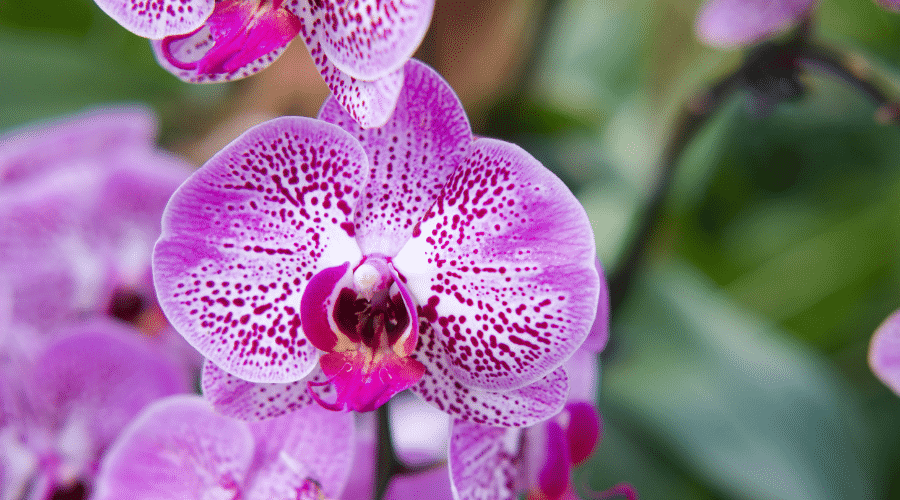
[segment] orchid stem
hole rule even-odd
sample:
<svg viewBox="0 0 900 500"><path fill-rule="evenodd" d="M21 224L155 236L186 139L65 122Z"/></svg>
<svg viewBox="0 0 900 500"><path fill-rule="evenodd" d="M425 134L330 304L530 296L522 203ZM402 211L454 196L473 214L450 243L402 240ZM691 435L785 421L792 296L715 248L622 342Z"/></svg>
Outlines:
<svg viewBox="0 0 900 500"><path fill-rule="evenodd" d="M640 225L635 232L627 249L624 253L625 257L609 279L611 312L614 316L627 297L638 272L645 262L647 250L653 235L653 230L660 215L673 181L677 167L685 150L697 134L721 106L739 87L741 76L741 69L724 78L704 92L697 94L684 105L677 118L674 131L662 155L659 178L643 212Z"/></svg>
<svg viewBox="0 0 900 500"><path fill-rule="evenodd" d="M399 459L393 444L390 422L389 407L390 401L381 406L376 410L377 414L377 446L376 453L377 459L376 463L375 494L374 498L377 500L382 500L386 492L389 481L392 476L405 472L407 468Z"/></svg>
<svg viewBox="0 0 900 500"><path fill-rule="evenodd" d="M659 178L640 219L640 223L625 252L622 262L610 278L610 293L611 313L614 317L626 298L632 285L646 258L647 251L673 181L675 172L685 150L697 134L728 98L739 90L753 86L753 78L759 78L760 71L776 71L784 68L773 68L765 66L768 61L790 60L803 67L817 69L849 84L877 106L875 118L879 123L896 125L900 123L900 105L880 89L868 64L863 58L842 55L835 51L815 44L811 40L812 27L811 19L807 18L798 27L791 38L785 42L767 42L750 51L741 66L704 92L699 93L684 106L676 121L674 132L662 155Z"/></svg>

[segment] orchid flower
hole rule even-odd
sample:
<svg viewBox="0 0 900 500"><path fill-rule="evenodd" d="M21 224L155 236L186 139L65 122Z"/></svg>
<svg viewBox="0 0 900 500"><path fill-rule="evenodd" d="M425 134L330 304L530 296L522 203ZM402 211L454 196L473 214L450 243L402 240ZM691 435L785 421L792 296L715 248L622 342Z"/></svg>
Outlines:
<svg viewBox="0 0 900 500"><path fill-rule="evenodd" d="M353 416L349 414L336 414L314 406L292 414L262 422L247 422L220 415L200 396L182 395L163 399L149 406L130 424L104 458L97 480L97 492L93 500L147 500L164 498L179 499L308 500L339 497L351 471L354 441Z"/></svg>
<svg viewBox="0 0 900 500"><path fill-rule="evenodd" d="M0 499L48 500L56 493L73 489L89 490L101 457L127 423L147 404L160 397L187 391L189 378L182 365L173 362L168 356L130 332L130 327L106 319L70 327L50 337L52 341L27 361L19 358L0 367L0 382L4 399L0 403L6 416L0 427Z"/></svg>
<svg viewBox="0 0 900 500"><path fill-rule="evenodd" d="M876 376L895 393L900 395L900 312L895 312L882 323L873 335L870 345L868 358L870 367Z"/></svg>
<svg viewBox="0 0 900 500"><path fill-rule="evenodd" d="M702 8L697 18L695 30L699 39L708 45L718 48L736 48L753 44L796 25L815 7L817 0L710 0ZM875 0L877 4L887 9L900 11L900 0Z"/></svg>
<svg viewBox="0 0 900 500"><path fill-rule="evenodd" d="M402 67L421 42L429 24L434 7L434 0L367 0L351 2L332 0L322 1L300 0L95 0L102 9L125 28L140 36L151 39L157 59L161 66L184 81L195 83L228 81L249 76L271 64L299 34L305 41L315 64L336 99L364 127L376 127L384 124L394 109L403 80Z"/></svg>
<svg viewBox="0 0 900 500"><path fill-rule="evenodd" d="M223 413L251 420L275 416L316 401L327 408L370 411L407 387L437 408L463 419L497 426L527 426L559 412L565 400L568 379L561 365L584 342L594 318L599 287L591 228L584 210L562 182L522 149L501 141L473 137L462 106L445 81L425 65L411 60L395 114L383 128L362 129L333 98L326 102L317 120L297 117L278 118L249 130L202 166L171 198L163 218L163 233L154 251L154 278L163 311L178 331L207 358L203 378L204 393Z"/></svg>
<svg viewBox="0 0 900 500"><path fill-rule="evenodd" d="M29 329L36 334L49 332L84 317L105 315L124 320L176 348L182 337L166 333L169 328L155 302L150 270L150 256L153 243L159 237L161 213L170 195L191 171L187 164L155 147L156 121L151 112L137 106L93 110L59 121L35 125L0 137L0 287L8 289L12 311L10 320L20 338Z"/></svg>

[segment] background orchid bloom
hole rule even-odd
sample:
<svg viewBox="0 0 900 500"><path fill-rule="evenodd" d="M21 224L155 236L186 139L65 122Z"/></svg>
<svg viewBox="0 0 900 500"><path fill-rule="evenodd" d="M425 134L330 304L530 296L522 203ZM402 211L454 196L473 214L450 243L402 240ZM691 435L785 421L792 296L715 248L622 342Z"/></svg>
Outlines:
<svg viewBox="0 0 900 500"><path fill-rule="evenodd" d="M877 377L894 392L900 395L900 312L895 312L882 323L873 335L869 348L869 365Z"/></svg>
<svg viewBox="0 0 900 500"><path fill-rule="evenodd" d="M204 373L204 393L226 414L252 419L276 415L315 401L335 409L372 410L406 387L442 410L463 419L501 426L529 425L557 413L565 400L568 379L560 366L586 338L594 319L599 286L591 228L581 207L564 185L526 152L501 140L473 139L464 111L450 88L433 70L413 60L407 66L403 93L391 121L379 129L364 130L332 99L325 104L318 120L290 117L270 121L247 132L208 162L177 191L168 205L154 256L154 275L161 306L175 326L208 360Z"/></svg>
<svg viewBox="0 0 900 500"><path fill-rule="evenodd" d="M158 398L188 391L190 378L183 365L172 361L171 357L137 336L130 327L108 320L100 320L57 331L44 346L31 346L33 351L26 353L3 352L5 360L0 365L0 395L5 396L0 402L5 417L0 423L0 499L48 500L55 494L73 489L89 491L103 454L124 427L144 406Z"/></svg>
<svg viewBox="0 0 900 500"><path fill-rule="evenodd" d="M282 417L261 422L245 422L218 414L199 396L182 395L164 399L149 406L129 425L106 456L98 475L96 500L179 498L191 499L234 498L249 500L316 500L339 497L351 472L354 442L353 415L336 414L315 406Z"/></svg>
<svg viewBox="0 0 900 500"><path fill-rule="evenodd" d="M87 317L108 316L127 322L181 354L187 363L199 366L193 351L186 349L180 336L173 334L156 303L150 271L150 254L160 231L160 218L167 199L191 171L188 164L154 146L157 124L154 115L144 107L100 108L48 123L33 125L0 137L0 286L9 291L10 319L18 338L30 332L38 336Z"/></svg>
<svg viewBox="0 0 900 500"><path fill-rule="evenodd" d="M139 0L97 0L98 5L125 28L143 37L152 39L157 59L161 66L184 81L197 83L233 80L251 75L271 64L297 35L303 38L321 75L338 101L363 127L376 127L385 123L393 110L403 81L402 68L424 38L434 7L434 0L386 1L368 0L350 3L331 0L323 2L304 0L289 2L278 0L165 0L158 2Z"/></svg>
<svg viewBox="0 0 900 500"><path fill-rule="evenodd" d="M817 0L711 0L705 4L698 15L695 27L699 39L709 45L720 48L733 48L751 44L784 30L799 22L813 7Z"/></svg>
<svg viewBox="0 0 900 500"><path fill-rule="evenodd" d="M752 44L785 30L800 22L815 6L818 0L710 0L705 3L697 17L695 28L698 38L708 45L719 48L735 48ZM877 4L887 9L900 11L900 1L892 0L875 0Z"/></svg>

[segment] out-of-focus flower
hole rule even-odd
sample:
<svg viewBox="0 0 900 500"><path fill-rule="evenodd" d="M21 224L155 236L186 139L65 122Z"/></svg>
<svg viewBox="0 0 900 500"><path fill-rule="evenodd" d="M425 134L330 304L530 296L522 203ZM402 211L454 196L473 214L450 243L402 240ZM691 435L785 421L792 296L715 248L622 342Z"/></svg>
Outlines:
<svg viewBox="0 0 900 500"><path fill-rule="evenodd" d="M788 28L799 22L815 6L816 0L711 0L704 5L697 18L695 29L700 40L712 46L720 48L732 48L749 45Z"/></svg>
<svg viewBox="0 0 900 500"><path fill-rule="evenodd" d="M875 332L871 341L869 351L869 365L876 376L895 393L900 395L900 311L893 314L884 321Z"/></svg>
<svg viewBox="0 0 900 500"><path fill-rule="evenodd" d="M354 447L353 414L337 414L315 406L284 416L262 422L247 422L220 415L202 397L185 395L166 398L147 407L128 427L105 457L98 478L95 500L206 499L279 500L317 500L339 497L350 474Z"/></svg>
<svg viewBox="0 0 900 500"><path fill-rule="evenodd" d="M434 7L434 0L367 0L352 2L333 1L229 0L96 0L98 5L125 28L145 38L150 38L158 61L166 69L183 80L196 83L225 81L246 77L266 67L278 57L297 35L303 38L320 73L339 102L363 127L375 127L385 123L393 110L403 81L402 67L421 42L429 24Z"/></svg>
<svg viewBox="0 0 900 500"><path fill-rule="evenodd" d="M159 235L161 213L171 194L190 172L188 164L154 147L156 123L152 113L138 106L94 110L55 122L32 126L0 137L0 287L9 296L11 328L19 342L27 334L41 335L86 317L111 316L131 324L174 348L183 342L178 334L172 334L156 303L150 271L150 257L153 244ZM193 351L182 349L185 355Z"/></svg>
<svg viewBox="0 0 900 500"><path fill-rule="evenodd" d="M189 377L183 366L133 333L129 327L109 320L99 320L56 332L47 346L0 364L0 408L5 416L0 423L0 500L47 500L60 491L89 490L103 454L126 424L147 404L161 397L188 391Z"/></svg>
<svg viewBox="0 0 900 500"><path fill-rule="evenodd" d="M800 22L815 6L818 0L709 0L702 8L696 20L695 30L699 39L710 46L729 49L749 45L786 30ZM900 11L900 0L874 0L877 4L887 9Z"/></svg>
<svg viewBox="0 0 900 500"><path fill-rule="evenodd" d="M561 365L585 339L594 320L599 284L591 229L584 210L561 182L521 148L501 141L473 138L465 114L453 92L433 70L411 60L396 112L383 128L364 130L332 99L325 104L318 120L290 117L273 120L248 131L203 166L174 195L163 218L163 234L154 252L154 276L160 303L175 327L208 359L204 372L204 393L226 414L252 419L274 416L317 400L328 407L368 411L407 387L435 406L463 420L501 426L527 426L559 412L565 400L567 376Z"/></svg>

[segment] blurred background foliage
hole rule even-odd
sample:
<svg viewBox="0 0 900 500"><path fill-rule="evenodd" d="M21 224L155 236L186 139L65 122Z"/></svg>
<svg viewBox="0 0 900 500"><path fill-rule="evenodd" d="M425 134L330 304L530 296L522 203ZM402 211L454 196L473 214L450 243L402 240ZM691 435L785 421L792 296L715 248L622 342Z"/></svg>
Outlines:
<svg viewBox="0 0 900 500"><path fill-rule="evenodd" d="M900 399L874 378L865 361L870 336L881 321L900 304L900 134L897 127L876 124L874 107L848 86L824 74L807 72L808 94L761 119L750 115L737 95L704 126L682 158L634 288L613 318L612 343L602 357L604 376L599 402L607 423L604 443L579 476L582 486L600 490L622 480L635 484L643 499L900 499ZM438 68L461 94L477 132L517 142L558 173L584 203L595 228L599 254L608 272L614 272L658 179L661 151L670 137L675 113L691 96L740 64L742 53L708 49L694 40L693 21L700 3L680 0L438 1L434 23L419 56ZM283 113L313 115L326 95L299 42L274 66L249 80L224 85L196 86L180 83L157 66L148 43L119 27L88 0L0 1L0 130L98 105L126 101L148 102L162 116L161 143L199 164L251 124ZM824 44L866 60L891 96L900 96L900 15L885 12L868 0L821 0L815 19L816 37Z"/></svg>

